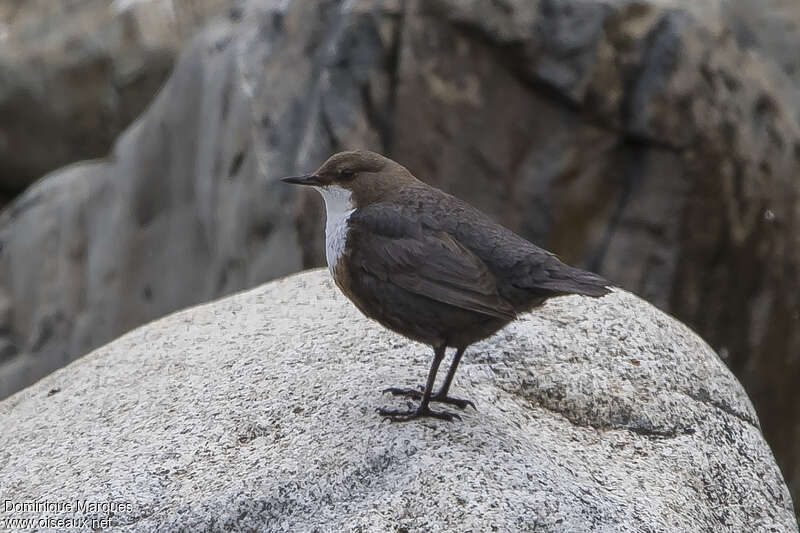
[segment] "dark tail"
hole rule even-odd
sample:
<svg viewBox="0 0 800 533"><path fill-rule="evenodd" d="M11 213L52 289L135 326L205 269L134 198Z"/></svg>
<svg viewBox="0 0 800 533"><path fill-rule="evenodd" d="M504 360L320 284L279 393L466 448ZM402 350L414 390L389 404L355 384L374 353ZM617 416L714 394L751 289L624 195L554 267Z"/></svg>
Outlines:
<svg viewBox="0 0 800 533"><path fill-rule="evenodd" d="M575 294L593 297L600 297L610 293L612 284L602 277L593 273L566 265L562 263L557 272L553 272L551 278L542 283L542 288L558 294Z"/></svg>

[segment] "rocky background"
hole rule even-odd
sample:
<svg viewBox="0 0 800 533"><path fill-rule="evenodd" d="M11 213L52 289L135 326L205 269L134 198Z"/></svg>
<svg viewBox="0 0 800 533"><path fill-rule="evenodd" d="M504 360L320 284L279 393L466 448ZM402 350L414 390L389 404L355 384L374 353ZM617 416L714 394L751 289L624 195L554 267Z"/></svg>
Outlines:
<svg viewBox="0 0 800 533"><path fill-rule="evenodd" d="M1 0L0 5L0 206L47 172L76 161L105 155L114 140L143 110L167 77L182 46L211 16L224 10L231 3L226 0Z"/></svg>
<svg viewBox="0 0 800 533"><path fill-rule="evenodd" d="M267 1L3 1L0 5L0 191L8 204L0 216L0 396L5 396L130 329L165 313L324 262L321 200L282 184L277 177L313 169L333 151L353 147L376 149L400 161L420 177L471 202L530 239L640 295L689 324L714 347L746 387L795 499L800 495L800 404L795 385L800 379L800 61L800 5L790 0L499 0ZM25 189L36 178L67 163L108 153L104 158L58 170ZM182 54L162 91L150 102L181 47ZM213 18L196 38L182 47L192 29ZM138 120L117 136L149 104Z"/></svg>

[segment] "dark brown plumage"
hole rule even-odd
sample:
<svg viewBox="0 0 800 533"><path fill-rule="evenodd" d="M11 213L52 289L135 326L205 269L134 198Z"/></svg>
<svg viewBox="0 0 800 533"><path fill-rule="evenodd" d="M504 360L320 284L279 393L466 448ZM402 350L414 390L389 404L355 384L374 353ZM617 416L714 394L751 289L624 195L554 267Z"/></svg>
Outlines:
<svg viewBox="0 0 800 533"><path fill-rule="evenodd" d="M560 295L575 294L597 297L608 293L608 282L595 274L565 265L554 256L496 223L468 204L414 178L404 167L378 154L356 151L333 155L314 175L284 179L288 182L315 186L324 196L328 212L326 232L329 266L337 284L364 314L400 334L433 347L435 356L424 391L391 388L387 392L421 399L419 407L411 411L379 410L382 414L397 420L407 420L421 416L451 419L457 415L430 410L429 401L450 403L463 408L472 402L448 397L449 388L462 355L467 346L494 333L522 313L542 304L548 298ZM455 347L457 352L441 388L435 395L432 391L439 365L447 347Z"/></svg>

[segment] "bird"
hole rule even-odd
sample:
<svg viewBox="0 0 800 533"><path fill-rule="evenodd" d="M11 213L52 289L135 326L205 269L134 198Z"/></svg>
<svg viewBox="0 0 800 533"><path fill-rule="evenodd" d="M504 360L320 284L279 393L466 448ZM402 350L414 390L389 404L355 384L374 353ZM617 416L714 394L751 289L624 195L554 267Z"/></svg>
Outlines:
<svg viewBox="0 0 800 533"><path fill-rule="evenodd" d="M320 193L326 206L326 261L336 285L363 314L402 336L432 347L434 354L424 388L389 387L382 392L420 401L416 406L409 402L406 409L377 408L379 414L393 421L407 421L427 417L450 421L461 418L456 413L431 409L431 402L452 405L462 410L475 403L448 395L459 364L468 346L497 332L522 314L542 305L549 298L571 294L600 297L610 292L610 283L599 275L564 264L554 255L512 232L469 204L418 179L404 166L378 153L362 150L335 153L312 174L282 178L285 183L312 187ZM457 350L439 390L433 393L438 371L448 347Z"/></svg>

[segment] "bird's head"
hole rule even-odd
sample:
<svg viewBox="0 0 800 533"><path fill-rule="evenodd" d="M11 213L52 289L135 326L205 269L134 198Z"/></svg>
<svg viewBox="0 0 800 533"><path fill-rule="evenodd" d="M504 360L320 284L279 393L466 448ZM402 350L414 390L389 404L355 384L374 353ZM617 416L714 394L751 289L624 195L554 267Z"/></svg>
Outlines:
<svg viewBox="0 0 800 533"><path fill-rule="evenodd" d="M323 196L328 204L331 197L346 198L353 207L361 207L382 199L393 191L410 184L418 182L405 167L377 153L366 151L348 151L334 154L313 174L283 178L283 182L315 187Z"/></svg>

